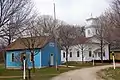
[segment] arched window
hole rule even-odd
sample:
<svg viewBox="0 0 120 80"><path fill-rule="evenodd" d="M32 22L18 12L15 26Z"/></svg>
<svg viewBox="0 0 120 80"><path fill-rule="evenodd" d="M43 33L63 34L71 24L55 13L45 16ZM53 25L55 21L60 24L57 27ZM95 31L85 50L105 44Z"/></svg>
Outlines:
<svg viewBox="0 0 120 80"><path fill-rule="evenodd" d="M105 52L103 52L103 56L105 57Z"/></svg>
<svg viewBox="0 0 120 80"><path fill-rule="evenodd" d="M70 52L70 57L72 57L72 52Z"/></svg>
<svg viewBox="0 0 120 80"><path fill-rule="evenodd" d="M92 56L92 52L90 50L89 52L89 57L91 57Z"/></svg>
<svg viewBox="0 0 120 80"><path fill-rule="evenodd" d="M90 34L90 30L88 30L88 34Z"/></svg>
<svg viewBox="0 0 120 80"><path fill-rule="evenodd" d="M77 57L80 57L80 54L78 50L77 53Z"/></svg>
<svg viewBox="0 0 120 80"><path fill-rule="evenodd" d="M98 34L98 30L96 28L96 34Z"/></svg>

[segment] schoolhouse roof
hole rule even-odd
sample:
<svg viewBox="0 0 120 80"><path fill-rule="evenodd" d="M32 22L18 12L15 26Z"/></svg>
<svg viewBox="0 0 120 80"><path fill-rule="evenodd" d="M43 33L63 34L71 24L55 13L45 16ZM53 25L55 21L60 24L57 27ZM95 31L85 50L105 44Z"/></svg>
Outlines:
<svg viewBox="0 0 120 80"><path fill-rule="evenodd" d="M19 38L9 45L6 49L7 50L14 50L27 49L40 48L44 47L51 39L51 37L45 36L40 36L36 37L29 37L23 38Z"/></svg>

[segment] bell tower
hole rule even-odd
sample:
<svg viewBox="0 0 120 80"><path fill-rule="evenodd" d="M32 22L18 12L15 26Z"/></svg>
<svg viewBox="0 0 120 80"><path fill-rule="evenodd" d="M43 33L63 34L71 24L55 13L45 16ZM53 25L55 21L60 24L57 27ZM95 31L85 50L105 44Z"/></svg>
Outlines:
<svg viewBox="0 0 120 80"><path fill-rule="evenodd" d="M85 36L88 37L94 37L92 36L96 35L96 31L97 23L96 25L97 18L88 18L90 19L86 19L85 34Z"/></svg>

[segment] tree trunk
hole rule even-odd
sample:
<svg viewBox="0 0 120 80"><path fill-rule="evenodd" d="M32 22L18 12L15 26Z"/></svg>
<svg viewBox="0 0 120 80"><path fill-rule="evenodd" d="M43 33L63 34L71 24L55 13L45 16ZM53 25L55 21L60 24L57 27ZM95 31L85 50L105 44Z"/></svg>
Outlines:
<svg viewBox="0 0 120 80"><path fill-rule="evenodd" d="M103 63L103 39L101 39L101 63Z"/></svg>
<svg viewBox="0 0 120 80"><path fill-rule="evenodd" d="M5 50L3 56L5 65L4 66L6 70L6 52Z"/></svg>
<svg viewBox="0 0 120 80"><path fill-rule="evenodd" d="M12 40L12 38L11 34L9 34L8 37L8 45L10 45ZM12 28L9 28L9 33L11 32L10 29Z"/></svg>
<svg viewBox="0 0 120 80"><path fill-rule="evenodd" d="M68 67L68 47L66 50L66 67Z"/></svg>
<svg viewBox="0 0 120 80"><path fill-rule="evenodd" d="M29 80L31 79L31 69L28 69L28 76Z"/></svg>
<svg viewBox="0 0 120 80"><path fill-rule="evenodd" d="M11 43L11 38L9 38L8 41L8 45L12 44Z"/></svg>
<svg viewBox="0 0 120 80"><path fill-rule="evenodd" d="M82 62L83 64L84 60L83 57L84 59L83 52L83 48L81 49L82 53Z"/></svg>
<svg viewBox="0 0 120 80"><path fill-rule="evenodd" d="M110 52L111 54L110 49L111 44L109 44L109 61L110 59Z"/></svg>
<svg viewBox="0 0 120 80"><path fill-rule="evenodd" d="M35 61L33 59L33 72L35 72Z"/></svg>
<svg viewBox="0 0 120 80"><path fill-rule="evenodd" d="M32 60L33 72L35 72L35 64L34 57L34 53L33 51L31 55L32 59Z"/></svg>

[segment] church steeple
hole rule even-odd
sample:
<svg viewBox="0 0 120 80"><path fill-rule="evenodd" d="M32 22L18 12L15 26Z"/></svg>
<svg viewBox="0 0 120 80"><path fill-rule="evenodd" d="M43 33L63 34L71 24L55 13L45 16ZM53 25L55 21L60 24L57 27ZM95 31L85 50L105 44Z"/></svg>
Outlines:
<svg viewBox="0 0 120 80"><path fill-rule="evenodd" d="M91 18L87 19L86 18L87 25L85 27L85 36L88 37L94 37L92 36L96 35L96 30L95 26L96 28L96 23L95 23L97 19L98 18L93 18L91 13Z"/></svg>

